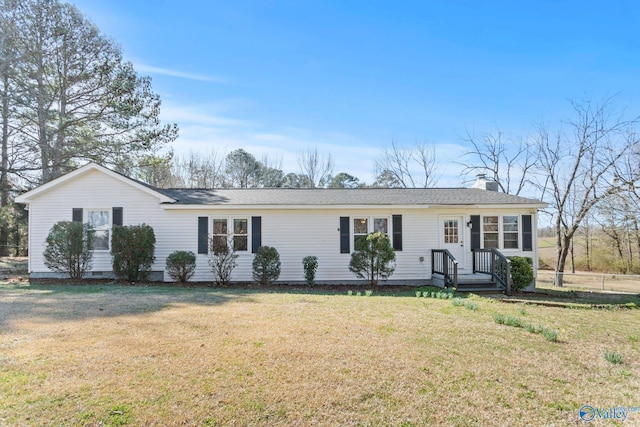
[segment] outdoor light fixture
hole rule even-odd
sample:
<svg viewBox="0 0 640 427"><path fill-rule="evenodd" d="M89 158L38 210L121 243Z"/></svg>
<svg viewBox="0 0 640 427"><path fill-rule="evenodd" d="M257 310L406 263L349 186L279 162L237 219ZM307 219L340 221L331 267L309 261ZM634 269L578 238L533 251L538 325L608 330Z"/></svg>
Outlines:
<svg viewBox="0 0 640 427"><path fill-rule="evenodd" d="M472 229L473 225L472 221L468 221L466 224L468 228Z"/></svg>

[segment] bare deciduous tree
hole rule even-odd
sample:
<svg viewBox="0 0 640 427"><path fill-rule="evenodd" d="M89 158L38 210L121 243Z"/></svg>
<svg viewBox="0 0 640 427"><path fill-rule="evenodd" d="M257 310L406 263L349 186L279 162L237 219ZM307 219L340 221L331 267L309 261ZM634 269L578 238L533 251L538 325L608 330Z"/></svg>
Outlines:
<svg viewBox="0 0 640 427"><path fill-rule="evenodd" d="M262 166L262 179L261 186L265 188L273 188L282 187L284 180L285 176L282 170L282 161L278 159L274 160L270 159L267 155L263 155L260 162Z"/></svg>
<svg viewBox="0 0 640 427"><path fill-rule="evenodd" d="M420 188L428 188L437 185L437 179L435 175L437 170L437 157L434 147L425 143L417 145L408 149L400 147L394 140L389 148L383 150L380 157L375 163L376 173L376 186L385 187Z"/></svg>
<svg viewBox="0 0 640 427"><path fill-rule="evenodd" d="M548 190L551 207L554 211L554 226L557 238L556 245L557 253L555 285L562 286L566 261L570 250L573 237L586 216L600 201L620 192L639 179L635 171L621 180L618 171L625 158L637 148L639 140L633 130L638 119L625 120L622 116L614 116L613 101L609 99L596 106L590 102L572 102L575 118L561 127L553 137L546 126L539 126L536 146L540 153L539 169L548 179L543 190L545 194Z"/></svg>
<svg viewBox="0 0 640 427"><path fill-rule="evenodd" d="M138 179L158 188L177 188L184 187L184 183L182 179L174 173L173 162L173 151L166 155L151 155L142 157L136 167L134 176Z"/></svg>
<svg viewBox="0 0 640 427"><path fill-rule="evenodd" d="M225 187L224 161L214 149L205 154L190 152L188 156L182 157L178 156L174 158L173 165L173 174L182 182L181 186L189 188L212 188Z"/></svg>
<svg viewBox="0 0 640 427"><path fill-rule="evenodd" d="M516 142L507 139L502 132L482 134L479 138L467 131L465 141L474 148L464 153L464 157L470 160L461 163L464 167L462 174L466 176L480 174L485 174L493 178L503 193L518 195L532 182L536 163L538 159L537 149L530 143L523 140Z"/></svg>
<svg viewBox="0 0 640 427"><path fill-rule="evenodd" d="M310 188L323 187L328 184L328 180L333 172L334 164L331 155L329 154L325 156L319 154L317 148L312 149L308 148L298 154L298 163L301 171L300 175L304 176L307 178L306 182Z"/></svg>

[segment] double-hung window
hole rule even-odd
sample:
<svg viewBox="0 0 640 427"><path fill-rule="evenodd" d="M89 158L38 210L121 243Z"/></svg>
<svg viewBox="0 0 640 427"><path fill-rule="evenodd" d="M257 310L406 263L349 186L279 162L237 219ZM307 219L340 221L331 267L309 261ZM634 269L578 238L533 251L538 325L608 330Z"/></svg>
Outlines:
<svg viewBox="0 0 640 427"><path fill-rule="evenodd" d="M519 227L518 216L514 215L515 216L503 216L502 219L503 241L503 249L518 249L519 245Z"/></svg>
<svg viewBox="0 0 640 427"><path fill-rule="evenodd" d="M495 248L499 248L499 216L484 216L483 219L483 241L485 249Z"/></svg>
<svg viewBox="0 0 640 427"><path fill-rule="evenodd" d="M519 215L505 215L503 216L484 216L482 221L483 243L483 247L486 249L494 248L499 249L519 249Z"/></svg>
<svg viewBox="0 0 640 427"><path fill-rule="evenodd" d="M389 234L389 218L385 217L353 217L353 237L354 247L355 249L355 244L360 238L365 237L368 233L380 232L387 235Z"/></svg>
<svg viewBox="0 0 640 427"><path fill-rule="evenodd" d="M232 243L234 251L248 251L248 219L244 218L213 218L213 229L212 238L213 248L226 246L228 243Z"/></svg>
<svg viewBox="0 0 640 427"><path fill-rule="evenodd" d="M245 217L241 219L233 219L233 239L234 249L237 251L248 251L248 221Z"/></svg>
<svg viewBox="0 0 640 427"><path fill-rule="evenodd" d="M389 223L389 219L387 218L375 218L373 219L374 225L373 232L380 232L384 234L388 235L389 229L388 225Z"/></svg>
<svg viewBox="0 0 640 427"><path fill-rule="evenodd" d="M110 210L106 209L102 210L86 210L86 222L92 230L92 237L90 246L92 250L109 250L110 238Z"/></svg>
<svg viewBox="0 0 640 427"><path fill-rule="evenodd" d="M228 235L227 219L213 219L212 247L214 252L220 252L222 248L226 248L227 245Z"/></svg>
<svg viewBox="0 0 640 427"><path fill-rule="evenodd" d="M368 225L369 223L368 218L353 218L353 235L354 249L356 246L356 242L361 238L365 238L368 233Z"/></svg>

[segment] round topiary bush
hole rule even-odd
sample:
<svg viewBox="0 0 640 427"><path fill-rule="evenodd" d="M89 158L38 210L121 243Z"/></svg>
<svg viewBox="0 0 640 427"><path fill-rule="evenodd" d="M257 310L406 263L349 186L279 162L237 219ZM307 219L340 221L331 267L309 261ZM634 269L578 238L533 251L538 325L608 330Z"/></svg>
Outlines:
<svg viewBox="0 0 640 427"><path fill-rule="evenodd" d="M176 251L167 256L166 264L167 272L172 279L183 283L187 282L194 274L196 266L196 257L194 253L190 251Z"/></svg>
<svg viewBox="0 0 640 427"><path fill-rule="evenodd" d="M520 291L532 283L534 279L533 268L533 260L528 257L512 256L507 258L511 261L511 276L512 280L511 291Z"/></svg>

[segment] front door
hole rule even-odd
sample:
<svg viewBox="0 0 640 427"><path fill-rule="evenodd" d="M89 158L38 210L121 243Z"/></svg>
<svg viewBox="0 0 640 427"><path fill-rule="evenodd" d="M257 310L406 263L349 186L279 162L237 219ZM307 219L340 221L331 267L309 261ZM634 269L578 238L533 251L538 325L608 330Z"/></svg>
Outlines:
<svg viewBox="0 0 640 427"><path fill-rule="evenodd" d="M464 231L464 216L440 216L440 243L442 249L447 249L455 258L458 262L458 268L463 270L466 266L465 258Z"/></svg>

